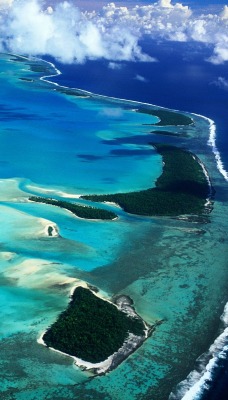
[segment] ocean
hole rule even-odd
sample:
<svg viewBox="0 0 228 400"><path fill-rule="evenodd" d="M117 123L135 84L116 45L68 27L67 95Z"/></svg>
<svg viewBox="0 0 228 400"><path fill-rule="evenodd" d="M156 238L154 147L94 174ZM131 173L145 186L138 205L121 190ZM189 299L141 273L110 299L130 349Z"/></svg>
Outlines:
<svg viewBox="0 0 228 400"><path fill-rule="evenodd" d="M119 98L125 98L137 101L150 103L179 110L188 111L206 116L215 122L215 135L213 145L216 149L216 153L219 158L219 167L225 178L227 178L228 164L228 116L227 112L228 102L227 86L222 86L222 81L227 81L228 77L226 64L214 65L207 61L210 55L211 49L200 44L192 43L158 43L145 40L140 44L145 52L158 59L158 63L122 63L120 68L111 69L106 61L90 61L83 65L69 65L59 66L61 73L55 81L63 85L74 87L79 87L85 90ZM221 329L221 335L208 351L197 360L197 369L190 373L189 377L178 385L175 391L169 396L170 400L178 399L223 400L228 399L228 325L227 316L225 315ZM188 395L186 390L192 387ZM207 370L205 374L205 365Z"/></svg>
<svg viewBox="0 0 228 400"><path fill-rule="evenodd" d="M215 121L217 128L216 142L226 170L228 169L228 157L227 153L228 143L227 129L228 125L227 104L228 106L227 87L222 85L220 78L227 82L228 76L226 64L214 65L207 61L211 54L211 48L200 43L160 42L151 42L151 39L145 39L140 44L145 53L157 58L158 62L153 63L125 62L116 64L120 66L113 69L109 67L109 61L90 61L82 65L63 65L55 63L62 73L55 81L63 85L77 87L99 94L154 104L164 107L201 114Z"/></svg>
<svg viewBox="0 0 228 400"><path fill-rule="evenodd" d="M39 80L41 73L30 72L26 60L17 61L8 56L1 57L1 151L0 155L1 191L1 221L5 228L1 235L1 296L4 306L1 310L1 399L104 399L119 400L148 399L152 400L179 399L222 399L226 389L227 341L226 335L227 319L225 306L227 301L227 187L226 174L228 162L226 149L227 105L227 92L219 86L219 77L228 79L224 66L212 66L205 61L196 46L193 59L191 45L179 44L169 47L169 63L166 45L156 44L151 49L145 41L142 47L158 58L160 63L125 63L120 67L110 67L106 61L90 61L83 65L61 65L55 60L47 59L55 64L61 75L46 79L68 87L75 87L101 95L88 98L70 96L58 91L58 86ZM194 126L186 128L187 138L172 138L172 143L188 148L199 157L206 167L216 192L213 211L209 223L165 218L152 218L129 215L111 205L102 206L117 212L119 220L94 222L73 217L68 212L49 205L27 202L30 194L86 203L77 198L79 194L139 190L150 187L154 184L162 169L161 159L151 147L144 143L135 143L135 137L148 135L148 124L154 123L153 117L134 112L138 102L143 102L193 113ZM143 345L115 370L109 374L95 378L73 366L71 359L53 352L37 343L37 339L67 305L71 288L80 281L97 286L105 298L122 293L131 296L138 313L150 324L160 319L164 321ZM60 235L50 238L46 234L48 226L53 226ZM173 132L182 132L182 127L173 127ZM49 66L53 75L57 71ZM121 138L129 139L121 144Z"/></svg>

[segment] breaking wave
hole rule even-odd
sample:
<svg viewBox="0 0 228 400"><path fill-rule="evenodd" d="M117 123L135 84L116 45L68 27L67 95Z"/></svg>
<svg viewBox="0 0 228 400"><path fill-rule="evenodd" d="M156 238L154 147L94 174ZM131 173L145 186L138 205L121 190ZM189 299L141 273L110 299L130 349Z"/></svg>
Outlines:
<svg viewBox="0 0 228 400"><path fill-rule="evenodd" d="M214 342L210 347L208 351L198 358L196 362L197 366L196 369L191 372L184 381L180 382L177 386L174 392L170 393L169 400L203 400L209 391L213 389L213 385L215 378L217 379L220 372L224 366L227 362L228 354L228 302L225 307L224 312L221 317L224 329Z"/></svg>

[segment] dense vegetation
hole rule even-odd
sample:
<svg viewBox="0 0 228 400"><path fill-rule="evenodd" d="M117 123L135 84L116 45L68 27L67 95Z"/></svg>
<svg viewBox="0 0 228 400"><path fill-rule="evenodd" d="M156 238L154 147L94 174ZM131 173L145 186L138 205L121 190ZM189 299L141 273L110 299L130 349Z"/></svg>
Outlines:
<svg viewBox="0 0 228 400"><path fill-rule="evenodd" d="M98 202L107 201L114 202L118 204L127 212L135 214L153 216L158 216L162 215L171 216L185 214L201 214L204 210L205 200L208 194L208 183L203 170L201 166L191 153L182 149L173 146L161 144L156 144L157 151L162 155L164 164L162 175L156 180L156 187L151 189L128 193L121 193L106 195L96 195L82 196L83 198Z"/></svg>
<svg viewBox="0 0 228 400"><path fill-rule="evenodd" d="M45 198L33 196L32 196L28 199L35 202L38 202L52 205L69 210L77 216L81 218L90 219L94 219L111 220L117 217L118 216L114 213L110 211L102 209L92 207L88 206L82 206L77 204L64 201L57 200L49 198Z"/></svg>
<svg viewBox="0 0 228 400"><path fill-rule="evenodd" d="M79 97L89 97L89 95L87 94L80 93L77 89L73 89L61 87L60 86L54 89L56 90L56 91L67 95Z"/></svg>
<svg viewBox="0 0 228 400"><path fill-rule="evenodd" d="M24 63L27 59L27 58L22 56L11 54L11 56L10 60L13 61L20 62Z"/></svg>
<svg viewBox="0 0 228 400"><path fill-rule="evenodd" d="M30 78L26 78L23 77L19 78L20 80L28 82L34 82L34 80Z"/></svg>
<svg viewBox="0 0 228 400"><path fill-rule="evenodd" d="M49 76L50 72L50 67L49 65L34 63L30 62L26 64L29 65L30 69L32 72L48 74Z"/></svg>
<svg viewBox="0 0 228 400"><path fill-rule="evenodd" d="M67 309L61 314L58 319L47 331L44 335L43 339L46 345L86 361L94 363L103 361L120 348L127 337L129 332L139 335L144 335L144 325L141 319L131 317L119 310L112 304L99 298L88 289L78 286L75 290Z"/></svg>
<svg viewBox="0 0 228 400"><path fill-rule="evenodd" d="M166 131L161 130L159 131L152 131L149 133L153 134L166 136L181 137L187 136L186 132L184 133L178 133Z"/></svg>
<svg viewBox="0 0 228 400"><path fill-rule="evenodd" d="M191 118L183 114L170 111L166 110L153 110L144 108L140 108L137 112L144 113L151 115L156 116L161 120L155 125L158 126L168 126L175 125L173 126L182 125L191 125L193 122Z"/></svg>

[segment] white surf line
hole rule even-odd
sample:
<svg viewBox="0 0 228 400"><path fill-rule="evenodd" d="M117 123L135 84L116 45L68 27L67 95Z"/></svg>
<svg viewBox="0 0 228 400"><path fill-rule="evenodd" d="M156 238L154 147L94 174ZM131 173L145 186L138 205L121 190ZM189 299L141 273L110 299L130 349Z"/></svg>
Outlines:
<svg viewBox="0 0 228 400"><path fill-rule="evenodd" d="M208 146L212 147L213 154L214 154L217 166L217 168L226 181L228 181L228 173L225 169L222 161L221 156L218 149L216 145L216 126L215 122L211 119L205 116L199 114L193 113L192 114L200 117L208 121L209 123L209 128L210 132L208 142L207 141Z"/></svg>
<svg viewBox="0 0 228 400"><path fill-rule="evenodd" d="M211 147L215 157L218 170L222 175L227 182L228 180L228 173L225 169L218 149L216 145L216 127L215 122L211 119L203 115L191 112L178 110L155 105L154 104L131 100L121 98L117 98L110 96L102 95L93 93L89 91L83 90L76 88L71 88L82 92L87 94L91 96L107 99L111 99L117 101L121 101L132 104L147 105L147 106L158 107L159 109L170 110L177 112L184 113L197 116L202 118L208 121L210 126L209 130L210 130L209 138L207 144ZM54 64L47 61L41 60L48 63L56 70L56 75L50 75L50 77L60 75L61 73L55 66ZM43 76L43 80L58 86L71 89L70 87L60 85L54 82L49 81L44 78L48 78L48 76L44 77ZM132 109L132 111L137 111L136 109ZM190 117L193 123L194 122L191 116ZM182 124L177 126L183 126Z"/></svg>
<svg viewBox="0 0 228 400"><path fill-rule="evenodd" d="M41 77L40 80L44 80L45 82L45 78L46 78L50 77L49 78L61 75L62 73L61 71L57 69L55 65L51 62L45 61L41 59L43 63L44 62L45 62L49 64L56 72L56 74L45 76ZM50 81L50 83L54 83L52 82Z"/></svg>
<svg viewBox="0 0 228 400"><path fill-rule="evenodd" d="M213 371L217 364L217 362L220 358L224 358L225 354L224 353L228 348L227 344L228 334L228 303L226 303L222 316L220 317L224 324L224 331L216 338L214 342L210 347L208 352L211 356L210 360L204 367L203 371L200 373L196 371L192 371L189 375L187 379L192 377L192 384L187 390L181 399L182 400L200 400L202 394L205 387L207 387L207 381L213 381Z"/></svg>
<svg viewBox="0 0 228 400"><path fill-rule="evenodd" d="M76 90L80 92L89 96L96 97L118 101L122 101L123 102L149 106L155 107L160 109L177 112L190 115L193 114L193 113L187 111L183 111L175 109L171 109L163 106L159 106L151 103L141 102L139 101L126 99L122 98L118 98L111 96L104 95L95 93L82 89L61 85L55 82L47 80L46 78L54 77L62 74L62 72L56 68L56 66L51 62L42 59L37 57L38 58L34 58L34 60L41 61L48 64L53 68L56 70L56 74L40 77L40 80L42 80L49 83L64 89L71 89ZM137 109L133 109L130 111L137 111ZM191 116L189 118L194 122ZM29 62L29 58L25 57L23 58L28 59ZM175 125L178 126L185 126L183 125Z"/></svg>
<svg viewBox="0 0 228 400"><path fill-rule="evenodd" d="M208 207L206 206L210 205L212 196L213 194L212 186L211 182L210 177L206 168L202 161L196 156L197 155L192 154L193 159L200 165L203 171L207 181L209 189L208 198L206 198L206 201L205 206Z"/></svg>
<svg viewBox="0 0 228 400"><path fill-rule="evenodd" d="M32 57L20 55L13 53L8 53L9 56L19 57L25 60L25 61L32 62L32 61L36 62L41 61L50 65L56 72L57 73L49 75L41 77L40 76L40 80L42 80L55 85L57 86L61 86L60 85L54 82L44 79L49 77L49 78L57 76L62 74L62 72L56 68L56 67L53 63L42 59L37 57ZM67 88L67 87L62 86L62 87ZM12 61L14 60L10 60L8 61Z"/></svg>
<svg viewBox="0 0 228 400"><path fill-rule="evenodd" d="M155 107L165 110L170 110L176 112L184 113L197 116L202 118L208 121L210 126L209 130L210 130L209 138L207 144L211 147L216 160L217 167L219 171L227 182L228 180L228 173L225 169L218 149L216 145L216 127L215 122L211 119L203 115L191 112L178 110L176 109L171 109L164 107L148 103L120 98L116 98L111 96L96 94L92 92L76 88L71 88L66 86L62 86L55 82L49 81L47 80L48 76L46 76L39 78L42 80L55 85L63 88L74 89L93 97L97 97L107 99L113 99L111 100L126 102L126 103L144 105ZM59 76L61 73L55 66L53 63L47 61L41 60L46 62L52 66L56 71L56 75L50 75L49 77ZM205 165L201 165L204 170L206 177L209 178L204 166ZM137 109L130 110L136 112ZM189 118L194 122L190 115ZM211 183L209 186L211 190ZM179 126L184 126L182 125L176 125Z"/></svg>
<svg viewBox="0 0 228 400"><path fill-rule="evenodd" d="M215 122L211 119L203 115L191 112L174 109L169 109L169 108L156 105L148 103L120 98L116 98L111 96L96 94L92 92L84 90L77 88L73 88L66 86L60 85L55 82L49 81L45 78L54 77L63 74L56 67L53 63L42 59L36 58L36 60L39 60L52 66L56 70L56 74L49 75L41 77L40 80L47 82L56 86L68 89L74 89L86 94L90 96L102 98L107 99L111 99L117 101L121 101L132 104L137 104L150 106L160 108L158 109L170 110L176 112L184 113L197 116L202 118L208 121L210 126L210 133L209 138L207 143L211 147L216 159L217 167L219 171L227 182L228 180L228 173L225 169L219 152L216 145L216 127ZM29 61L28 57L19 56L28 60ZM193 123L195 121L190 117ZM134 108L132 111L136 111Z"/></svg>

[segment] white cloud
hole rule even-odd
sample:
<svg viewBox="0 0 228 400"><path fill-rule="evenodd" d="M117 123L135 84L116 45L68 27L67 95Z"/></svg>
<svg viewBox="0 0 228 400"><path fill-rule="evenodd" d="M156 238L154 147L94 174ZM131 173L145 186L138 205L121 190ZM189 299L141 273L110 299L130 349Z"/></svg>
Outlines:
<svg viewBox="0 0 228 400"><path fill-rule="evenodd" d="M123 64L122 63L110 62L109 61L108 68L115 70L121 70L123 68Z"/></svg>
<svg viewBox="0 0 228 400"><path fill-rule="evenodd" d="M53 14L53 8L50 6L48 6L46 12L49 14Z"/></svg>
<svg viewBox="0 0 228 400"><path fill-rule="evenodd" d="M8 8L12 6L13 2L13 0L0 0L0 10L3 10Z"/></svg>
<svg viewBox="0 0 228 400"><path fill-rule="evenodd" d="M218 77L218 79L217 80L212 82L212 84L217 86L222 89L228 91L228 80L223 77Z"/></svg>
<svg viewBox="0 0 228 400"><path fill-rule="evenodd" d="M228 61L228 43L226 42L227 43L222 43L215 46L214 53L214 54L207 60L216 65L221 64L222 64L227 61Z"/></svg>
<svg viewBox="0 0 228 400"><path fill-rule="evenodd" d="M120 118L123 114L123 110L120 108L103 108L99 113L99 115L106 117L112 118L116 119L114 118Z"/></svg>
<svg viewBox="0 0 228 400"><path fill-rule="evenodd" d="M179 3L174 3L170 0L161 0L150 5L136 6L130 9L129 8L116 6L113 2L104 7L99 14L90 14L92 20L106 31L113 28L115 26L117 31L127 27L129 31L134 33L139 38L146 34L152 38L160 40L183 41L197 41L214 46L214 50L212 56L207 60L213 63L217 64L228 61L227 48L228 50L228 31L227 27L228 15L228 6L224 7L223 11L220 15L214 14L194 14L190 8Z"/></svg>
<svg viewBox="0 0 228 400"><path fill-rule="evenodd" d="M226 5L225 5L223 10L221 14L221 18L224 20L228 20L228 6Z"/></svg>
<svg viewBox="0 0 228 400"><path fill-rule="evenodd" d="M119 30L114 27L106 30L103 26L92 20L90 15L84 14L71 4L67 2L59 3L54 9L50 6L43 10L38 0L24 1L15 1L8 13L0 16L0 47L12 52L23 54L34 55L40 56L45 54L49 54L66 63L76 62L81 63L88 59L104 58L109 60L120 61L132 60L149 61L153 61L152 58L143 53L138 43L138 36L127 29L122 29L120 34Z"/></svg>
<svg viewBox="0 0 228 400"><path fill-rule="evenodd" d="M160 6L163 7L172 8L171 1L172 0L160 0L159 3Z"/></svg>
<svg viewBox="0 0 228 400"><path fill-rule="evenodd" d="M137 74L134 79L142 82L148 82L148 80L144 77L140 75Z"/></svg>
<svg viewBox="0 0 228 400"><path fill-rule="evenodd" d="M75 62L81 63L88 59L104 58L110 61L109 68L117 68L118 62L139 60L149 62L157 60L143 53L139 45L139 41L143 35L159 40L183 41L196 41L212 45L213 51L208 61L217 64L228 61L228 6L225 6L221 14L194 14L190 8L180 3L175 3L170 0L159 0L148 5L137 5L130 8L116 5L112 2L106 5L100 11L82 12L71 3L65 1L48 5L44 9L42 0L4 0L0 0L0 49L17 53L41 56L48 53L66 63Z"/></svg>

